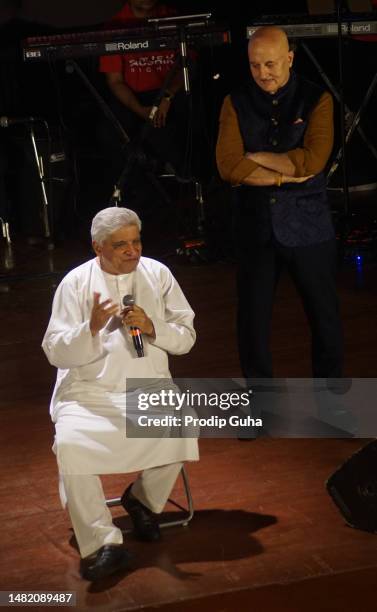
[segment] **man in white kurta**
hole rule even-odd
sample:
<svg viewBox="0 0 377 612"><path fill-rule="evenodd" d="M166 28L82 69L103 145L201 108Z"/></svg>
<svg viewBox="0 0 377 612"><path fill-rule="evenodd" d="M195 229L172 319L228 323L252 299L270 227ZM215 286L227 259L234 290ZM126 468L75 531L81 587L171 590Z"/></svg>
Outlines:
<svg viewBox="0 0 377 612"><path fill-rule="evenodd" d="M77 267L65 276L55 293L51 318L42 345L50 363L58 368L57 380L51 403L51 415L56 427L54 450L57 456L62 503L67 503L81 556L97 555L93 562L95 569L87 578L96 579L127 565L120 551L123 540L121 531L113 525L110 512L106 505L99 474L144 471L132 486L132 498L154 513L161 512L185 460L198 460L197 440L190 438L131 438L126 436L126 402L133 394L127 391L127 380L140 378L170 384L168 354L183 354L189 352L195 341L193 322L194 314L177 282L167 267L152 259L141 257L140 220L134 212L124 208L112 207L98 213L92 222L92 241L97 257ZM138 357L130 333L130 326L139 328L143 337L144 357ZM124 310L122 298L130 294L136 299L133 310Z"/></svg>

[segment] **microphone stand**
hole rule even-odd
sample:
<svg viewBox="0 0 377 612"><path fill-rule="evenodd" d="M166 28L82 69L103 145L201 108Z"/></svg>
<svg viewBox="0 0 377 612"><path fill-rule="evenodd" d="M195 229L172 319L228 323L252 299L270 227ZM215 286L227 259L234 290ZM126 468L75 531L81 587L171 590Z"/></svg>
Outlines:
<svg viewBox="0 0 377 612"><path fill-rule="evenodd" d="M31 140L37 168L39 179L41 187L43 204L42 213L42 218L44 229L44 234L47 239L51 238L50 224L49 221L49 206L45 184L45 176L44 169L43 160L41 156L39 156L35 138L35 133L34 128L31 122L29 127ZM53 249L53 244L49 242L49 247Z"/></svg>
<svg viewBox="0 0 377 612"><path fill-rule="evenodd" d="M206 260L206 258L201 251L206 245L204 238L204 229L205 219L204 202L202 184L198 181L194 179L195 197L197 203L196 228L198 233L198 237L190 240L183 240L183 246L177 250L177 254L186 256L190 259L198 259L202 261ZM187 96L191 96L191 89L188 62L187 45L187 27L181 25L179 29L181 66L182 67L184 82L184 88Z"/></svg>
<svg viewBox="0 0 377 612"><path fill-rule="evenodd" d="M121 137L125 145L131 145L125 166L114 188L110 203L115 206L122 205L124 198L124 185L135 163L148 165L148 160L143 151L142 145L146 138L150 129L154 128L151 120L145 122L138 139L134 146L123 127L101 96L75 61L70 60L66 62L67 72L76 72L97 101L103 112ZM176 59L153 103L152 108L158 107L165 91L169 86L180 62L183 73L184 89L187 96L191 96L191 91L187 47L187 32L192 26L206 28L211 15L209 12L204 14L179 17L149 19L148 22L157 30L165 32L174 31L179 33L179 55ZM203 233L204 219L204 203L201 183L191 178L185 179L169 172L162 177L175 177L178 182L195 184L195 198L198 204L197 223L197 229L200 237ZM157 179L152 170L145 168L145 174L147 178L169 206L172 204L171 199ZM196 248L204 245L203 239L194 240Z"/></svg>
<svg viewBox="0 0 377 612"><path fill-rule="evenodd" d="M188 98L192 93L191 88L187 47L188 32L191 27L197 27L206 28L211 17L211 13L202 13L204 14L188 16L174 18L150 19L149 22L154 23L157 30L161 31L178 30L179 38L179 56L181 68L183 73L184 90ZM195 198L198 208L196 216L196 229L198 233L198 237L189 240L184 239L182 245L176 251L178 255L184 255L191 259L197 259L204 261L207 259L200 250L206 246L204 238L204 225L205 221L204 202L202 184L193 178L181 182L190 182L194 185L195 191Z"/></svg>
<svg viewBox="0 0 377 612"><path fill-rule="evenodd" d="M127 133L118 119L111 110L108 105L86 75L79 65L73 60L68 60L66 63L66 70L69 74L75 72L80 78L97 102L105 116L118 134L124 145L124 147L130 143L130 139ZM111 201L116 206L121 205L122 195L116 184Z"/></svg>
<svg viewBox="0 0 377 612"><path fill-rule="evenodd" d="M186 95L191 95L190 83L190 79L188 65L187 44L187 40L186 29L184 26L180 26L179 31L179 35L180 43L179 47L180 49L181 65L183 73L184 83L184 87Z"/></svg>
<svg viewBox="0 0 377 612"><path fill-rule="evenodd" d="M121 123L81 68L74 59L66 62L66 70L70 73L76 72L80 78L97 102L105 116L118 134L125 147L132 144L129 136ZM123 199L123 186L134 164L143 162L143 155L139 147L132 147L130 154L128 155L126 164L117 182L114 187L113 193L110 200L110 205L121 206ZM146 175L148 179L159 192L166 201L170 204L170 200L168 196L151 172L146 171ZM161 91L161 98L165 87Z"/></svg>
<svg viewBox="0 0 377 612"><path fill-rule="evenodd" d="M148 160L143 150L143 144L153 126L153 114L143 125L139 135L128 156L122 172L118 179L110 202L116 205L121 204L124 198L124 186L130 174L135 163L145 166L145 174L152 185L159 193L169 206L172 202L169 196L160 184L151 170L147 169ZM169 88L178 68L179 58L176 58L175 62L167 74L161 87L154 99L152 105L152 109L157 109L165 91Z"/></svg>
<svg viewBox="0 0 377 612"><path fill-rule="evenodd" d="M66 63L66 72L71 73L76 72L87 88L96 100L105 116L113 126L125 144L130 144L130 139L127 133L124 129L122 125L94 86L76 61L72 60L68 60Z"/></svg>

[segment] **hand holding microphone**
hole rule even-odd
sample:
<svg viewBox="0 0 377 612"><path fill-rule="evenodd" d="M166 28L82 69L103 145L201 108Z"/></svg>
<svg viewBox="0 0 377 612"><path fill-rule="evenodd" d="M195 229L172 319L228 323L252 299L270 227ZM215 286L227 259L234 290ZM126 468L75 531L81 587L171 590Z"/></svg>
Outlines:
<svg viewBox="0 0 377 612"><path fill-rule="evenodd" d="M133 295L125 295L122 300L125 307L121 313L123 325L130 327L134 347L137 353L138 357L144 357L144 352L142 334L150 336L154 338L155 334L153 323L142 308L136 305Z"/></svg>

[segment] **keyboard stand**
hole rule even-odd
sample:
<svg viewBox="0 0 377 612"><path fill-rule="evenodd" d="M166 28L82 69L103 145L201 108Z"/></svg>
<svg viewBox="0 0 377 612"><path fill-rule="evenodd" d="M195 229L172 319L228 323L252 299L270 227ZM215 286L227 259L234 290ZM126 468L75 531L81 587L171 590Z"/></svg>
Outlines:
<svg viewBox="0 0 377 612"><path fill-rule="evenodd" d="M376 72L370 84L362 102L358 110L352 119L351 123L347 129L345 136L345 142L348 143L356 128L360 134L377 161L377 151L373 144L369 141L364 132L359 124L361 116L367 105L377 85L377 72ZM327 176L327 180L329 181L334 173L337 169L342 158L342 147L338 151L336 156Z"/></svg>
<svg viewBox="0 0 377 612"><path fill-rule="evenodd" d="M353 113L347 105L345 105L345 119L347 127L345 138L347 145L356 129L360 136L368 148L375 159L377 160L377 149L369 140L360 124L361 117L377 85L377 71L370 84L362 102L357 112ZM340 103L340 96L339 92L326 74L322 67L306 43L300 41L301 46L332 93L335 99ZM340 164L342 157L342 148L341 146L336 155L327 175L327 183L328 183Z"/></svg>
<svg viewBox="0 0 377 612"><path fill-rule="evenodd" d="M140 165L145 157L140 142L138 147L133 146L129 137L123 126L106 102L76 61L71 59L66 61L66 69L68 73L76 73L97 102L104 115L117 133L123 145L124 150L129 149L128 153L132 150L132 155L128 154L127 159L126 164L115 186L109 202L109 206L121 206L125 204L124 192L125 184L129 177L135 163ZM163 188L158 182L152 171L144 167L144 173L147 179L160 194L168 205L170 203L170 198Z"/></svg>

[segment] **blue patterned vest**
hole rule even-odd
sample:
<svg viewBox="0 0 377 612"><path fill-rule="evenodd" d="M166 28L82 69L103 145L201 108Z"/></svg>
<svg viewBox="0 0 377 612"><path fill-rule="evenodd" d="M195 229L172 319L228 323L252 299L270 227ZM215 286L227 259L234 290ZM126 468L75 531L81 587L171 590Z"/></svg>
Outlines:
<svg viewBox="0 0 377 612"><path fill-rule="evenodd" d="M335 236L327 203L325 178L322 172L302 184L284 184L280 187L256 187L242 186L235 189L238 219L243 238L248 238L259 243L269 242L274 237L282 245L291 247L311 245L328 240ZM292 73L288 83L274 95L264 92L251 80L230 96L237 115L245 150L253 152L262 151L281 153L302 146L305 131L310 113L323 92L317 85L303 79Z"/></svg>

